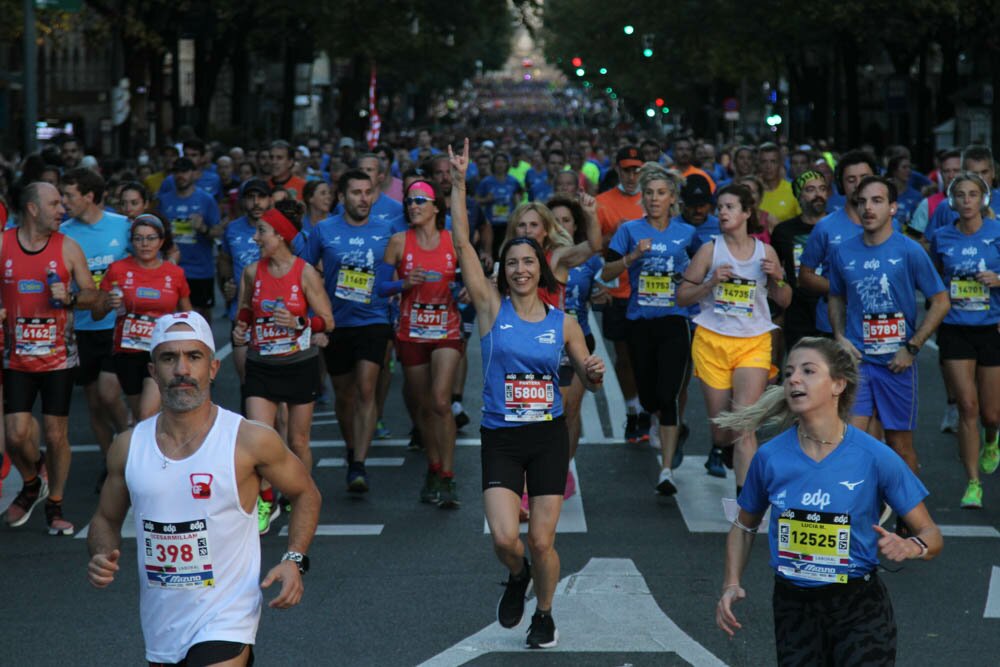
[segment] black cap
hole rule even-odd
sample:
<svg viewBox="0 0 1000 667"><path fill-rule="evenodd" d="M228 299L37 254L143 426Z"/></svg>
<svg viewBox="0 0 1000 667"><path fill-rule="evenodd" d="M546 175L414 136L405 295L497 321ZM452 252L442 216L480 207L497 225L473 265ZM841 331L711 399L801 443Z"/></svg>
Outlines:
<svg viewBox="0 0 1000 667"><path fill-rule="evenodd" d="M616 159L616 165L628 168L631 167L641 167L643 164L638 147L629 145L623 147L617 152Z"/></svg>
<svg viewBox="0 0 1000 667"><path fill-rule="evenodd" d="M253 178L246 181L240 188L240 196L245 197L252 192L256 192L268 196L272 194L272 190L266 181L257 178Z"/></svg>
<svg viewBox="0 0 1000 667"><path fill-rule="evenodd" d="M196 170L196 166L192 160L186 157L179 157L174 163L172 169L173 172L177 172L192 171Z"/></svg>
<svg viewBox="0 0 1000 667"><path fill-rule="evenodd" d="M688 176L682 189L680 195L681 199L686 206L697 206L712 203L712 194L709 181L702 175L695 173Z"/></svg>

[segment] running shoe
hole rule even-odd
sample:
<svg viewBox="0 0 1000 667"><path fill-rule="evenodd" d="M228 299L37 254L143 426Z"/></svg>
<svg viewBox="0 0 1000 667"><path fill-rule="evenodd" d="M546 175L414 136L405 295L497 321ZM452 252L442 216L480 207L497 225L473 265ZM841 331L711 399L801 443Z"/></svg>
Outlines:
<svg viewBox="0 0 1000 667"><path fill-rule="evenodd" d="M271 525L274 521L281 513L281 506L273 502L266 501L262 498L258 496L257 510L259 535L266 535L269 531Z"/></svg>
<svg viewBox="0 0 1000 667"><path fill-rule="evenodd" d="M425 482L420 492L419 498L421 503L426 503L437 504L440 492L439 476L434 472L427 470L425 478Z"/></svg>
<svg viewBox="0 0 1000 667"><path fill-rule="evenodd" d="M289 499L283 495L279 494L277 497L277 504L281 509L282 512L289 515L291 515L292 505Z"/></svg>
<svg viewBox="0 0 1000 667"><path fill-rule="evenodd" d="M986 474L991 474L995 472L1000 464L1000 444L997 443L1000 441L1000 433L994 438L993 442L985 442L985 431L982 435L983 444L979 457L979 465L980 471Z"/></svg>
<svg viewBox="0 0 1000 667"><path fill-rule="evenodd" d="M674 483L671 469L664 469L660 471L656 491L661 495L669 496L673 495L677 492L677 488Z"/></svg>
<svg viewBox="0 0 1000 667"><path fill-rule="evenodd" d="M45 479L39 477L37 486L30 490L23 487L5 513L5 520L10 527L18 527L24 524L29 520L34 508L48 497L48 485Z"/></svg>
<svg viewBox="0 0 1000 667"><path fill-rule="evenodd" d="M943 433L957 433L959 417L957 404L948 404L941 421L940 430Z"/></svg>
<svg viewBox="0 0 1000 667"><path fill-rule="evenodd" d="M362 494L369 491L369 486L367 472L363 462L355 462L350 464L347 474L347 486L349 492Z"/></svg>
<svg viewBox="0 0 1000 667"><path fill-rule="evenodd" d="M74 534L75 528L73 524L64 519L62 511L62 503L54 503L50 501L45 504L46 519L48 526L48 534L54 536L70 536Z"/></svg>
<svg viewBox="0 0 1000 667"><path fill-rule="evenodd" d="M727 478L726 468L723 463L722 453L722 449L717 447L713 447L704 465L709 475L720 478Z"/></svg>
<svg viewBox="0 0 1000 667"><path fill-rule="evenodd" d="M382 420L377 420L375 433L374 434L374 438L380 440L391 438L392 434L385 426Z"/></svg>
<svg viewBox="0 0 1000 667"><path fill-rule="evenodd" d="M526 492L522 494L522 495L519 513L519 521L522 523L527 522L530 518L530 500Z"/></svg>
<svg viewBox="0 0 1000 667"><path fill-rule="evenodd" d="M408 445L408 451L422 451L424 448L419 430L415 427L410 430L410 441Z"/></svg>
<svg viewBox="0 0 1000 667"><path fill-rule="evenodd" d="M639 415L629 413L627 417L625 428L625 439L628 444L635 444L639 442L641 434L639 428Z"/></svg>
<svg viewBox="0 0 1000 667"><path fill-rule="evenodd" d="M456 424L456 428L460 430L469 424L471 420L467 414L463 410L453 416Z"/></svg>
<svg viewBox="0 0 1000 667"><path fill-rule="evenodd" d="M444 509L454 509L460 507L460 502L457 492L457 484L453 476L448 478L441 478L439 484L440 489L437 504L438 507Z"/></svg>
<svg viewBox="0 0 1000 667"><path fill-rule="evenodd" d="M571 469L567 471L567 476L566 483L564 491L564 500L569 498L576 494L576 480Z"/></svg>
<svg viewBox="0 0 1000 667"><path fill-rule="evenodd" d="M522 573L516 577L512 574L508 575L507 581L504 585L505 589L498 603L497 612L498 621L503 628L512 628L518 625L523 617L526 593L531 582L531 569L528 560L524 557Z"/></svg>
<svg viewBox="0 0 1000 667"><path fill-rule="evenodd" d="M648 430L648 437L647 441L649 446L656 451L660 451L661 447L661 441L659 435L659 419L654 413L650 418L650 426Z"/></svg>
<svg viewBox="0 0 1000 667"><path fill-rule="evenodd" d="M961 501L961 508L966 509L982 509L983 505L982 503L983 493L981 482L978 480L970 480Z"/></svg>
<svg viewBox="0 0 1000 667"><path fill-rule="evenodd" d="M650 432L652 423L652 419L650 414L646 412L641 412L638 417L638 440L641 442L649 441L650 437Z"/></svg>
<svg viewBox="0 0 1000 667"><path fill-rule="evenodd" d="M531 649L550 648L555 647L558 642L558 632L556 628L551 614L536 611L532 618L526 640L526 645Z"/></svg>

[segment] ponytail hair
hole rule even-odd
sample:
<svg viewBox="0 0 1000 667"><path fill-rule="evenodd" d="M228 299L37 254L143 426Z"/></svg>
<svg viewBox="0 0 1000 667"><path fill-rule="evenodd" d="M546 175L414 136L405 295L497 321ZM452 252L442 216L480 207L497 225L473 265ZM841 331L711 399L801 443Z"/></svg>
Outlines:
<svg viewBox="0 0 1000 667"><path fill-rule="evenodd" d="M790 410L784 395L784 384L768 388L754 404L737 410L722 413L712 420L718 427L736 432L754 431L763 426L774 426L783 431L796 422L796 417ZM850 352L839 343L831 339L816 337L804 337L792 349L789 354L799 349L812 349L819 353L824 359L832 380L845 380L845 388L838 398L838 416L845 422L850 423L851 411L857 392L859 381L857 364Z"/></svg>

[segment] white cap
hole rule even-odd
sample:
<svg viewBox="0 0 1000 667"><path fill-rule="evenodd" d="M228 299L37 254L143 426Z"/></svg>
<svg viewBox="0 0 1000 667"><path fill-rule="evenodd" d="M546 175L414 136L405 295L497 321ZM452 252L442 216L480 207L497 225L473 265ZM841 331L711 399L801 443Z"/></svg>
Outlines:
<svg viewBox="0 0 1000 667"><path fill-rule="evenodd" d="M167 314L158 318L154 327L151 340L151 352L160 344L166 342L191 340L202 342L214 353L215 349L214 337L210 326L203 316L194 311ZM180 329L168 332L169 328L177 324L185 324L192 330Z"/></svg>

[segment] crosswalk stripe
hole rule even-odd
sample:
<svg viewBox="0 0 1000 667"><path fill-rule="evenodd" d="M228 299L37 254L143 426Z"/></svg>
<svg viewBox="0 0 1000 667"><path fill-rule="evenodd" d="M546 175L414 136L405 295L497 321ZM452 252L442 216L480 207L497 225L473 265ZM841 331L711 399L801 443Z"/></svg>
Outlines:
<svg viewBox="0 0 1000 667"><path fill-rule="evenodd" d="M365 460L366 467L396 467L403 466L405 461L404 457L383 457L379 458L369 458ZM317 464L317 467L331 467L342 468L347 467L347 462L345 458L341 457L335 457L331 458L321 458Z"/></svg>
<svg viewBox="0 0 1000 667"><path fill-rule="evenodd" d="M983 618L1000 618L1000 567L992 566L987 598L984 611Z"/></svg>
<svg viewBox="0 0 1000 667"><path fill-rule="evenodd" d="M602 391L608 398L608 407L613 439L620 441L624 438L624 426L626 419L626 414L624 402L621 397L623 396L611 359L604 342L604 338L599 327L593 309L587 317L592 331L595 332L595 354L605 361L606 369Z"/></svg>
<svg viewBox="0 0 1000 667"><path fill-rule="evenodd" d="M316 536L380 536L384 528L384 524L321 524L317 526ZM279 536L288 536L288 525L281 527Z"/></svg>

